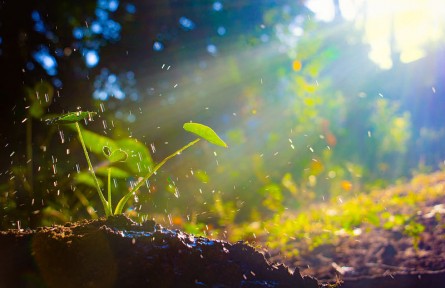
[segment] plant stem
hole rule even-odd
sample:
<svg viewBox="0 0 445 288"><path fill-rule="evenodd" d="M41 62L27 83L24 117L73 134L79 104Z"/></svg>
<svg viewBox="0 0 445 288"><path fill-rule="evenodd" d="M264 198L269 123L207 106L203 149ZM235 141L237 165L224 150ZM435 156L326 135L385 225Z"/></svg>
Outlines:
<svg viewBox="0 0 445 288"><path fill-rule="evenodd" d="M111 188L111 170L112 168L110 167L107 169L108 173L108 184L107 182L108 190L108 203L110 212L112 213L112 209Z"/></svg>
<svg viewBox="0 0 445 288"><path fill-rule="evenodd" d="M77 121L75 124L82 147L88 164L89 170L91 174L93 177L100 199L102 203L107 217L111 215L111 209L108 204L101 190L100 185L96 176L89 157L84 141L82 136L80 127Z"/></svg>
<svg viewBox="0 0 445 288"><path fill-rule="evenodd" d="M142 179L120 200L116 207L114 214L121 214L123 209L123 207L129 199L145 182L147 180L161 167L170 159L178 155L183 151L190 147L198 142L201 138L198 138L193 141L189 143L165 158L159 163Z"/></svg>

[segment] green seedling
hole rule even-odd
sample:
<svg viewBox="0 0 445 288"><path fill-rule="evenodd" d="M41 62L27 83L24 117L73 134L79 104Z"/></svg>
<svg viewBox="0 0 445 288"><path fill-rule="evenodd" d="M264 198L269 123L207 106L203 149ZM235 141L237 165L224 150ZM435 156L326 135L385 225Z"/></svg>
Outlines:
<svg viewBox="0 0 445 288"><path fill-rule="evenodd" d="M111 171L112 167L108 167L107 172L107 188L107 200L104 196L98 180L90 160L89 155L84 142L79 122L86 119L90 119L98 113L83 111L78 111L65 114L55 118L48 120L48 124L72 124L74 123L79 140L82 146L85 157L87 161L89 170L92 176L100 199L103 205L106 217L118 214L122 214L123 209L128 200L139 190L142 185L166 163L170 159L180 154L185 150L194 145L202 139L203 139L215 145L223 147L227 147L227 144L209 127L205 125L197 123L185 123L183 127L186 131L193 133L199 137L176 151L165 158L151 169L148 172L129 192L122 197L116 206L115 210L113 211L111 195ZM104 146L102 151L104 155L111 164L118 162L123 162L127 160L128 155L123 149L115 149L114 151L107 146Z"/></svg>

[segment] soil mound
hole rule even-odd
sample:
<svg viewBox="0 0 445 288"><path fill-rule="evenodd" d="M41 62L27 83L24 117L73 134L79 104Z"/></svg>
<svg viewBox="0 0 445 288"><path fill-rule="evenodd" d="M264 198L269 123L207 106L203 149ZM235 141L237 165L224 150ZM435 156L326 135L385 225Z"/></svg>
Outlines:
<svg viewBox="0 0 445 288"><path fill-rule="evenodd" d="M241 287L245 288L262 287L291 287L314 288L319 287L317 280L308 276L302 277L298 270L291 272L283 265L274 265L268 262L262 253L242 242L234 243L194 236L180 231L166 229L150 220L139 225L124 216L120 215L104 219L68 223L63 226L42 227L35 230L12 230L0 232L0 287L186 287Z"/></svg>

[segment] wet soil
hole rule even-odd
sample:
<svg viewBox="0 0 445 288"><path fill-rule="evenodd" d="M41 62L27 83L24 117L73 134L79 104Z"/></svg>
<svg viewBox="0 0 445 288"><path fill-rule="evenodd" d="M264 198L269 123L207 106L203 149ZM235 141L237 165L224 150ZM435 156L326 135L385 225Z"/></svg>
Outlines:
<svg viewBox="0 0 445 288"><path fill-rule="evenodd" d="M243 287L248 288L259 287L292 287L315 288L320 286L315 279L309 276L302 277L298 270L291 271L283 265L272 264L265 259L264 255L245 243L232 243L189 235L178 230L168 230L150 221L138 224L121 215L105 219L68 223L63 226L42 227L35 230L12 230L0 232L0 287L157 287Z"/></svg>

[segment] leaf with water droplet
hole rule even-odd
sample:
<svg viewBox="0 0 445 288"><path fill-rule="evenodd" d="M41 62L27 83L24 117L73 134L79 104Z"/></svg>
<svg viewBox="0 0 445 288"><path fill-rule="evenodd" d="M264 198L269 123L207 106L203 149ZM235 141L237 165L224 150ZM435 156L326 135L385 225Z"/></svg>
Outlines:
<svg viewBox="0 0 445 288"><path fill-rule="evenodd" d="M102 153L103 151L104 156L108 158L109 156L110 158L111 153L111 149L107 146L103 146Z"/></svg>
<svg viewBox="0 0 445 288"><path fill-rule="evenodd" d="M75 111L77 112L72 112L64 114L55 118L47 120L48 124L53 124L57 123L60 124L69 124L78 122L87 118L91 118L98 113L94 112L84 111Z"/></svg>
<svg viewBox="0 0 445 288"><path fill-rule="evenodd" d="M125 162L125 166L127 166L130 171L137 177L145 175L146 171L151 170L155 166L150 153L147 147L143 143L136 140L132 138L125 138L114 141L118 148L123 150L128 153L129 160Z"/></svg>
<svg viewBox="0 0 445 288"><path fill-rule="evenodd" d="M226 143L220 138L214 130L207 126L202 124L196 123L185 123L183 127L186 131L193 133L213 144L223 147L228 147Z"/></svg>
<svg viewBox="0 0 445 288"><path fill-rule="evenodd" d="M126 152L121 149L117 149L117 150L111 152L108 156L104 153L106 157L110 162L111 163L121 162L125 162L127 160L128 156L127 152Z"/></svg>

